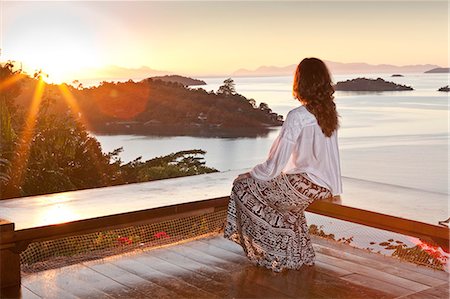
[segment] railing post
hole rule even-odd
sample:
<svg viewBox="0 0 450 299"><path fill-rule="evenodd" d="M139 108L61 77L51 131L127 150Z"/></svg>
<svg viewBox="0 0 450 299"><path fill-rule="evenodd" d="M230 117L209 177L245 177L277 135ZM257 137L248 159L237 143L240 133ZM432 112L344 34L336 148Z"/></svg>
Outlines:
<svg viewBox="0 0 450 299"><path fill-rule="evenodd" d="M0 219L0 294L7 289L10 291L15 289L18 291L20 290L21 280L20 258L20 254L17 250L16 245L13 240L14 232L14 223L4 219Z"/></svg>

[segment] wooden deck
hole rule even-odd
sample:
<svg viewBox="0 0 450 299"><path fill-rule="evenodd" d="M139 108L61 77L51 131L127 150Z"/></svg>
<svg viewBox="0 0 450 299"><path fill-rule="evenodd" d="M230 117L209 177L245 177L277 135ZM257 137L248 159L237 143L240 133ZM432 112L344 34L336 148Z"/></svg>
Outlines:
<svg viewBox="0 0 450 299"><path fill-rule="evenodd" d="M405 298L422 298L426 299L449 298L449 275L445 272L430 269L376 254L335 242L312 236L316 255L316 265L297 271L277 273L250 265L240 246L218 235L214 236L160 248L121 255L27 275L22 277L21 298L262 298ZM3 293L2 298L8 298L8 293Z"/></svg>

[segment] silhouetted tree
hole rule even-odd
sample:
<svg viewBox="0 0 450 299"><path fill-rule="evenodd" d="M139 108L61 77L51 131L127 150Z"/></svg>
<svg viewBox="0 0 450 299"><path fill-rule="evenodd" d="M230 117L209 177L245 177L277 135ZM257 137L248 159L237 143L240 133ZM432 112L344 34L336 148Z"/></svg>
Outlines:
<svg viewBox="0 0 450 299"><path fill-rule="evenodd" d="M226 96L233 95L236 93L235 89L235 85L234 81L230 78L227 79L222 82L225 83L221 86L219 88L217 92L218 94L222 94Z"/></svg>
<svg viewBox="0 0 450 299"><path fill-rule="evenodd" d="M269 108L269 107L267 103L261 102L259 106L259 108L260 110L269 112L269 113L273 111Z"/></svg>

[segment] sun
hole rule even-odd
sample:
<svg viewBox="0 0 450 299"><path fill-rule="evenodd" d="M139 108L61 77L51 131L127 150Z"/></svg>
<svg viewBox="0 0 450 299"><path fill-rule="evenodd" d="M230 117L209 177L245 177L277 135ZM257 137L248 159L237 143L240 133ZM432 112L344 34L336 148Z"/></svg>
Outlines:
<svg viewBox="0 0 450 299"><path fill-rule="evenodd" d="M22 63L23 68L27 73L32 74L36 71L40 70L49 77L44 79L53 83L70 82L76 79L85 68L95 68L102 64L101 43L99 36L92 32L92 19L85 10L75 9L57 9L59 5L64 7L69 4L63 3L56 5L43 3L34 10L20 10L20 14L5 24L4 33L6 37L14 37L14 43L5 43L4 57Z"/></svg>
<svg viewBox="0 0 450 299"><path fill-rule="evenodd" d="M54 83L71 82L77 79L76 76L80 74L85 69L91 67L95 67L97 63L95 54L87 47L83 47L83 45L74 41L63 41L65 40L56 42L47 41L45 47L36 47L29 53L23 53L20 59L28 73L32 73L39 70L46 74L45 80Z"/></svg>

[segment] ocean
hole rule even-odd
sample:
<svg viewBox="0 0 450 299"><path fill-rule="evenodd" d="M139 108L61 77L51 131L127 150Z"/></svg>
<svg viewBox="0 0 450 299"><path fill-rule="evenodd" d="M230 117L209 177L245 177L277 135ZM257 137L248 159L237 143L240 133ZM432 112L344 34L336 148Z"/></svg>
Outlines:
<svg viewBox="0 0 450 299"><path fill-rule="evenodd" d="M354 74L334 76L334 82L360 77L379 78L411 86L416 90L410 91L384 92L369 93L365 92L335 92L335 100L340 117L341 125L338 135L340 148L342 176L409 188L449 195L448 171L449 113L449 93L436 91L441 87L449 84L449 74L404 74L404 77L391 77L391 74ZM205 156L206 165L224 171L249 168L264 161L268 154L270 147L278 132L277 128L264 137L250 138L213 138L178 136L174 137L141 136L131 135L97 136L105 153L119 147L123 147L122 160L126 162L141 156L146 159L164 155L180 150L201 149L207 152ZM233 79L236 84L236 91L246 97L255 99L257 103L266 102L273 111L286 116L287 112L300 104L292 98L292 77L239 77ZM208 84L200 87L208 91L212 90L216 91L225 78L200 78Z"/></svg>

